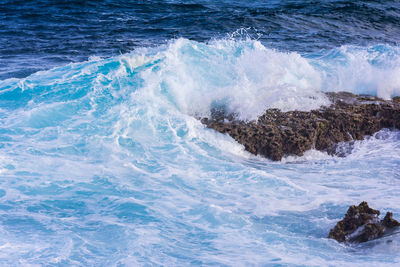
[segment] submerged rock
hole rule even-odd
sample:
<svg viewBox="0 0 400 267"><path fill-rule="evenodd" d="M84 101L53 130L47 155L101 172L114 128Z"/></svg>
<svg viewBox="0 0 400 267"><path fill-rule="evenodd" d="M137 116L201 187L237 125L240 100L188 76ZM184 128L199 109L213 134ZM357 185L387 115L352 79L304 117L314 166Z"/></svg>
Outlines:
<svg viewBox="0 0 400 267"><path fill-rule="evenodd" d="M308 112L298 111L283 112L277 109L269 109L255 121L247 121L236 120L234 114L226 114L221 111L214 111L210 119L206 118L200 119L206 126L222 133L226 133L245 147L246 150L254 154L264 156L273 160L281 160L283 156L294 155L302 156L304 152L313 148L341 156L347 155L341 151L337 151L337 143L363 139L364 136L373 134L384 128L395 128L400 129L400 101L396 97L392 100L384 100L373 96L357 95L345 92L338 93L326 93L332 104L328 107L324 106L319 109Z"/></svg>
<svg viewBox="0 0 400 267"><path fill-rule="evenodd" d="M362 202L357 206L350 206L343 220L339 221L333 229L331 229L328 237L336 240L339 242L349 242L360 243L376 239L383 236L387 233L400 225L400 223L392 218L392 213L388 211L383 220L379 220L380 210L375 210L369 207L367 202Z"/></svg>

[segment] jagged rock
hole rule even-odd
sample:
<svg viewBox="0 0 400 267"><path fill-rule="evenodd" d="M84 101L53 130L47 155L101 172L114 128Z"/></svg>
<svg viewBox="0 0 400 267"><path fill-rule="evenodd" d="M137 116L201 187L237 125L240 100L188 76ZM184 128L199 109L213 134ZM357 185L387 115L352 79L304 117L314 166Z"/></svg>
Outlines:
<svg viewBox="0 0 400 267"><path fill-rule="evenodd" d="M400 226L400 223L392 218L392 213L388 211L383 220L379 220L380 212L369 207L367 202L362 202L357 206L350 206L343 220L339 221L333 229L331 229L328 237L336 240L339 242L349 242L360 243L376 239L385 235L389 231L390 231L396 227Z"/></svg>
<svg viewBox="0 0 400 267"><path fill-rule="evenodd" d="M214 111L211 117L200 119L206 126L222 133L226 133L244 146L246 150L254 154L264 156L273 160L279 160L288 155L302 155L307 150L314 148L321 151L326 151L330 154L336 154L338 143L362 139L367 135L371 135L384 128L395 128L400 129L400 100L396 97L392 100L384 100L376 97L364 95L356 95L345 92L326 94L332 103L329 107L324 107L309 112L295 111L283 112L277 109L269 109L255 121L248 122L236 120L234 114L226 114L222 111ZM347 154L339 151L337 154L343 156Z"/></svg>

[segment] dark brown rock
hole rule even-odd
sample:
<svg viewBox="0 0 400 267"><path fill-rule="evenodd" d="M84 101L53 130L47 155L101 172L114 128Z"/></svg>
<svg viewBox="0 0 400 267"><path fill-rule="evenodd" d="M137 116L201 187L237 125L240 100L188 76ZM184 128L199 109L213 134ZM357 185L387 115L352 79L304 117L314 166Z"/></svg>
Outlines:
<svg viewBox="0 0 400 267"><path fill-rule="evenodd" d="M235 120L233 114L228 115L221 111L214 111L210 119L206 118L201 119L202 123L215 130L229 135L244 146L246 150L254 154L264 156L273 160L279 160L288 155L302 155L307 150L313 148L336 155L337 143L363 139L367 135L371 135L384 128L400 128L400 103L397 98L393 100L384 100L376 97L364 95L356 95L345 92L326 94L332 103L329 107L324 107L309 112L295 111L283 112L277 109L269 109L255 121L245 121Z"/></svg>
<svg viewBox="0 0 400 267"><path fill-rule="evenodd" d="M339 242L351 242L360 243L376 239L385 235L389 231L396 227L400 226L400 223L392 218L392 213L388 212L383 220L379 220L380 212L369 207L367 202L363 202L356 206L350 206L343 220L339 221L336 225L330 232L328 237L336 240Z"/></svg>
<svg viewBox="0 0 400 267"><path fill-rule="evenodd" d="M392 214L391 212L387 212L387 213L384 218L382 222L384 226L389 227L387 228L392 228L400 226L400 223L392 218Z"/></svg>

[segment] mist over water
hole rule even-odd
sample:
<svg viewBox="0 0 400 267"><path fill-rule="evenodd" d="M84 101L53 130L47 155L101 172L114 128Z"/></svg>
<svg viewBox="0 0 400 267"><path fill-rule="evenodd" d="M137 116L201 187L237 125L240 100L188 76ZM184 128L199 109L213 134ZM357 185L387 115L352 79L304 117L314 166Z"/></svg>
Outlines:
<svg viewBox="0 0 400 267"><path fill-rule="evenodd" d="M349 205L365 201L383 213L389 210L399 219L400 165L400 131L387 128L362 141L356 141L350 154L342 159L312 150L301 157L289 156L278 162L251 155L230 137L206 128L194 117L209 116L212 108L221 107L245 120L254 120L268 108L287 110L310 110L330 103L322 92L341 91L375 95L387 99L400 95L400 50L397 39L399 8L397 2L355 4L345 1L328 1L312 4L300 1L272 2L267 5L261 1L252 2L208 1L184 3L177 1L142 1L135 3L107 1L99 4L90 1L72 3L39 1L34 4L2 2L0 26L0 44L0 125L0 265L9 266L162 266L202 265L235 266L263 265L272 266L367 266L393 266L400 263L400 238L399 233L360 245L347 246L326 238L330 230L343 216ZM11 25L17 33L23 29L27 41L23 44L21 37L10 38ZM133 46L127 45L133 37L137 40ZM85 39L95 31L97 38Z"/></svg>

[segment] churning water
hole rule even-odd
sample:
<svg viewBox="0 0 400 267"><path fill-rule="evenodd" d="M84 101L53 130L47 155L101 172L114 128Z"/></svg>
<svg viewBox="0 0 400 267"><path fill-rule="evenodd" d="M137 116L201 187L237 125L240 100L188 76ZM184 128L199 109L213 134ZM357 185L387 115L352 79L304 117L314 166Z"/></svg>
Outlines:
<svg viewBox="0 0 400 267"><path fill-rule="evenodd" d="M356 143L351 154L344 158L331 157L321 152L309 151L302 157L288 157L278 163L249 154L230 137L206 128L194 117L209 116L211 107L222 106L245 120L255 119L268 108L310 110L329 103L322 91L344 91L373 94L387 99L400 95L400 9L398 1L354 3L346 1L329 1L311 4L307 1L280 1L248 3L244 1L141 1L137 3L109 1L99 4L95 1L19 3L1 0L0 17L0 225L0 264L10 266L127 266L148 265L183 266L194 265L243 266L256 265L325 266L329 265L392 266L400 263L400 238L398 234L360 245L348 246L326 238L330 230L343 216L348 206L366 200L374 208L393 211L396 219L400 214L400 131L387 129Z"/></svg>

